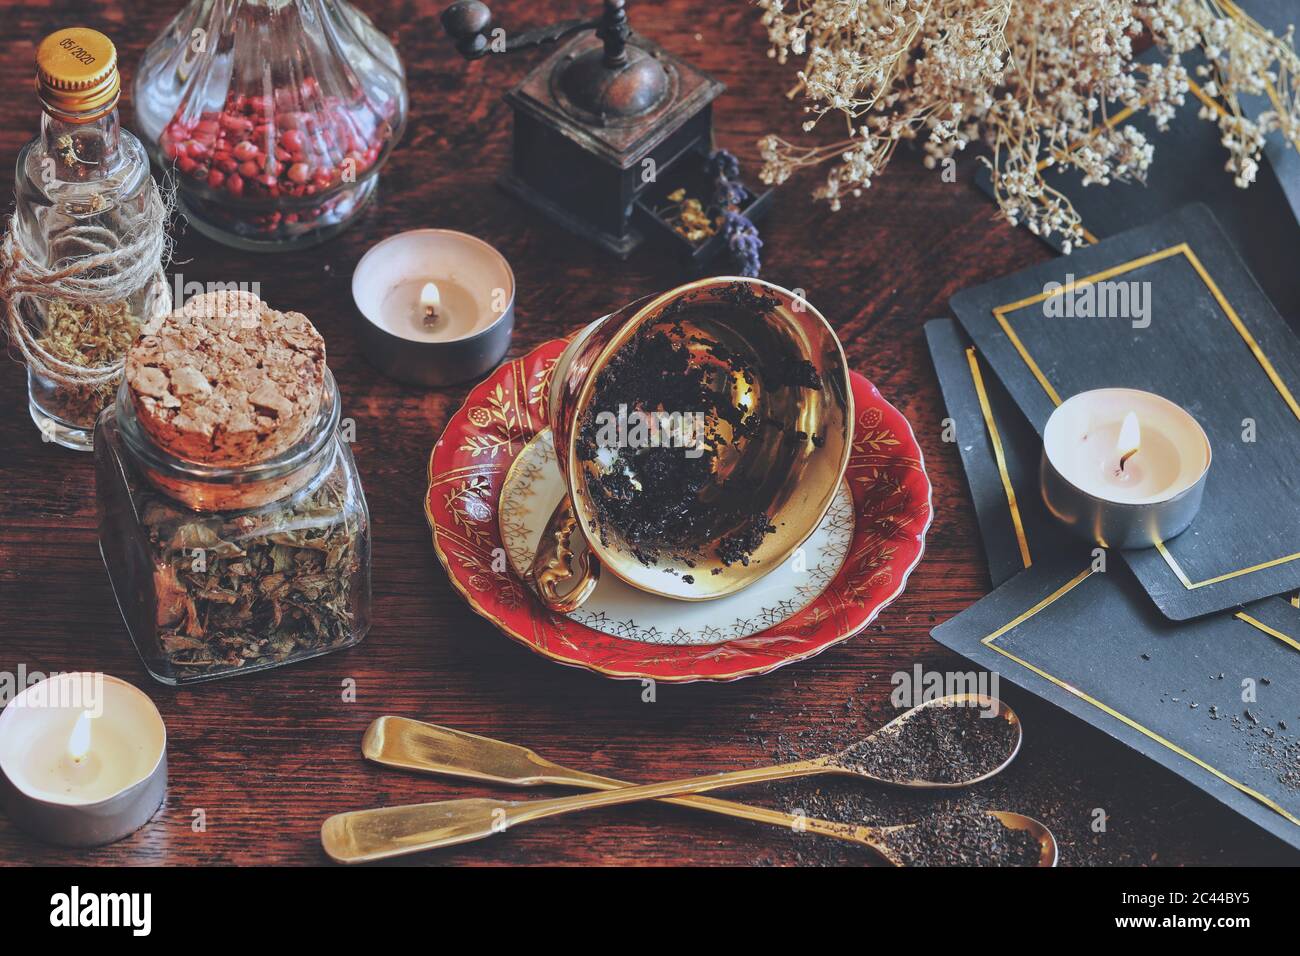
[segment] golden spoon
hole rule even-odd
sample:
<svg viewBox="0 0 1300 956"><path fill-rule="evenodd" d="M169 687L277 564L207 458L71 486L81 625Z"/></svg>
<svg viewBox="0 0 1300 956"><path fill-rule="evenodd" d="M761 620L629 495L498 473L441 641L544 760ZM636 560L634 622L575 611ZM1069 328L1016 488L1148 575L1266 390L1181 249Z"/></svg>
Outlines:
<svg viewBox="0 0 1300 956"><path fill-rule="evenodd" d="M798 762L715 775L703 779L721 781L705 790L756 782L819 774L841 774L865 778L878 783L916 789L952 789L982 782L1002 771L1016 757L1024 736L1019 718L1011 708L998 699L976 694L958 694L932 700L907 710L860 741L836 753ZM990 719L1005 719L1015 730L1014 744L1001 764L981 775L964 781L948 782L918 780L892 781L842 761L843 754L894 732L924 708L968 705L991 713ZM594 788L606 790L631 786L559 766L523 747L399 717L380 717L368 729L362 741L363 755L376 762L396 767L521 786L553 784L589 787L598 780L604 785ZM696 801L685 799L670 802L698 805Z"/></svg>
<svg viewBox="0 0 1300 956"><path fill-rule="evenodd" d="M572 802L605 798L596 806L657 797L669 802L741 818L804 830L868 846L896 866L902 861L879 840L902 826L875 828L796 817L768 809L704 797L668 795L813 773L844 772L880 779L830 763L838 754L794 764L634 788L615 780L561 767L525 748L479 736L396 717L381 717L370 726L362 743L365 757L386 765L520 786L551 784L569 785L615 792L553 801L500 803L488 800L466 800L352 812L329 818L322 827L322 842L329 856L340 862L362 862L478 839L522 821L582 808ZM1005 812L993 812L1008 828L1032 830L1041 845L1040 866L1055 866L1056 844L1048 828L1029 817ZM996 700L976 695L956 695L923 706L973 702L994 709L997 719L1006 719L1017 727L1016 745L1001 766L975 779L983 780L1005 767L1019 748L1021 737L1015 713ZM909 717L915 708L884 727L877 734ZM905 785L928 785L922 781L912 781ZM960 784L927 784L948 787Z"/></svg>

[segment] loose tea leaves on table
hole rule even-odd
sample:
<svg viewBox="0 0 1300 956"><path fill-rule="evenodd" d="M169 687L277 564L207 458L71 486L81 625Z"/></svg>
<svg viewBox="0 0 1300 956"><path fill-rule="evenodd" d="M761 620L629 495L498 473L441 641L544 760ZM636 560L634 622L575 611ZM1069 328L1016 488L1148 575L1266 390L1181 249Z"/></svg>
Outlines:
<svg viewBox="0 0 1300 956"><path fill-rule="evenodd" d="M917 823L886 835L883 843L909 866L1036 866L1040 858L1041 849L1038 840L1030 831L1013 829L1004 825L998 818L986 813L938 813Z"/></svg>
<svg viewBox="0 0 1300 956"><path fill-rule="evenodd" d="M1003 764L1012 754L1018 735L1017 728L1001 715L990 715L981 707L956 705L932 706L921 708L895 729L881 732L841 751L835 758L840 765L895 782L914 780L954 783L970 780L987 774Z"/></svg>
<svg viewBox="0 0 1300 956"><path fill-rule="evenodd" d="M341 646L353 636L354 601L351 593L363 561L364 531L353 525L341 500L347 493L345 478L335 470L315 488L259 511L232 515L194 513L161 495L149 494L141 517L151 544L157 602L158 640L162 657L189 675L272 663Z"/></svg>
<svg viewBox="0 0 1300 956"><path fill-rule="evenodd" d="M760 797L783 811L845 824L881 826L914 823L938 812L963 813L1004 809L1023 813L1046 824L1056 839L1061 866L1094 866L1295 865L1295 851L1244 819L1228 812L1172 774L1151 774L1145 757L1102 734L1079 734L1076 717L1034 698L1016 700L1017 714L1033 728L1013 763L1004 772L973 788L933 790L869 787L849 777L807 777L765 785ZM781 763L802 760L843 749L895 716L887 682L863 680L838 700L806 695L793 705L787 700L762 701L748 716L746 739L757 760ZM845 843L804 834L755 839L752 862L762 865L857 866L863 856ZM1107 807L1108 825L1104 832L1095 831L1093 808ZM733 738L714 733L706 736L705 745L719 744ZM881 626L872 625L864 641L881 641ZM1058 744L1066 737L1074 741L1068 749Z"/></svg>

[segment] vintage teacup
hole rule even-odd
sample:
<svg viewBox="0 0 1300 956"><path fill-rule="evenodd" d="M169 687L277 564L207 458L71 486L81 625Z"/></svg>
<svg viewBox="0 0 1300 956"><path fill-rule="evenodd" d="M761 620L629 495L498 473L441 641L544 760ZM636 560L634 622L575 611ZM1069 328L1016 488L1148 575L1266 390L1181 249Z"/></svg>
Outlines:
<svg viewBox="0 0 1300 956"><path fill-rule="evenodd" d="M564 614L577 608L594 591L602 567L637 589L681 600L710 600L739 590L782 565L817 527L830 505L846 469L851 447L853 404L846 359L836 335L821 314L796 293L752 278L717 277L692 282L657 296L643 298L581 330L555 363L547 399L547 414L567 492L544 530L528 579L547 607ZM774 426L749 429L711 446L722 450L709 456L709 480L688 504L696 518L682 534L681 546L650 561L598 512L602 463L580 453L579 434L588 415L613 411L593 409L599 379L615 355L643 330L665 334L691 350L691 362L716 362L716 352L734 357L734 365L707 377L716 409L725 403ZM767 515L771 527L743 556L715 554L712 544L736 535L735 515ZM738 366L755 374L728 372Z"/></svg>

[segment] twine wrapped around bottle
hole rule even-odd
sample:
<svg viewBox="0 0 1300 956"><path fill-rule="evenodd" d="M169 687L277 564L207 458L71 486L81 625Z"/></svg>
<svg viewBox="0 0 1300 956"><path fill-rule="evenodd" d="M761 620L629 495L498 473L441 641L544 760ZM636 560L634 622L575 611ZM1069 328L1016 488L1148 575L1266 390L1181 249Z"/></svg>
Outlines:
<svg viewBox="0 0 1300 956"><path fill-rule="evenodd" d="M15 217L11 217L0 251L0 297L3 301L10 343L19 350L31 370L60 388L99 388L112 385L123 374L123 355L102 365L82 366L58 357L42 344L40 331L23 317L23 302L28 299L49 301L61 300L74 307L106 306L122 302L147 288L142 324L171 310L171 297L164 270L171 248L166 226L171 204L156 188L148 191L146 215L126 234L120 236L103 227L90 224L73 226L59 233L58 242L88 250L57 269L49 269L25 256L18 244Z"/></svg>

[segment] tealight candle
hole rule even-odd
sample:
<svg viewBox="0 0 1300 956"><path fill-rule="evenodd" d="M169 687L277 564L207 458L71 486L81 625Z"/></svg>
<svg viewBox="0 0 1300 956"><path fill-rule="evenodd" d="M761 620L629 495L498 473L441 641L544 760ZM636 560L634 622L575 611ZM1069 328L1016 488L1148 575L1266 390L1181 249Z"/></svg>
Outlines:
<svg viewBox="0 0 1300 956"><path fill-rule="evenodd" d="M1042 495L1050 511L1077 535L1100 545L1124 548L1149 547L1178 535L1189 525L1199 509L1211 457L1210 443L1200 424L1183 408L1155 394L1134 389L1108 388L1079 393L1062 403L1052 414L1044 431L1044 449L1040 475Z"/></svg>
<svg viewBox="0 0 1300 956"><path fill-rule="evenodd" d="M119 679L100 674L70 673L57 675L26 688L0 714L0 768L3 778L5 807L11 819L41 839L69 846L93 846L121 839L147 823L161 805L166 789L166 730L157 708L142 691Z"/></svg>
<svg viewBox="0 0 1300 956"><path fill-rule="evenodd" d="M394 235L373 246L360 260L353 274L352 295L363 318L361 340L368 359L385 373L405 382L436 387L478 377L495 367L508 348L513 327L515 287L511 269L499 252L482 240L453 230L419 229Z"/></svg>

